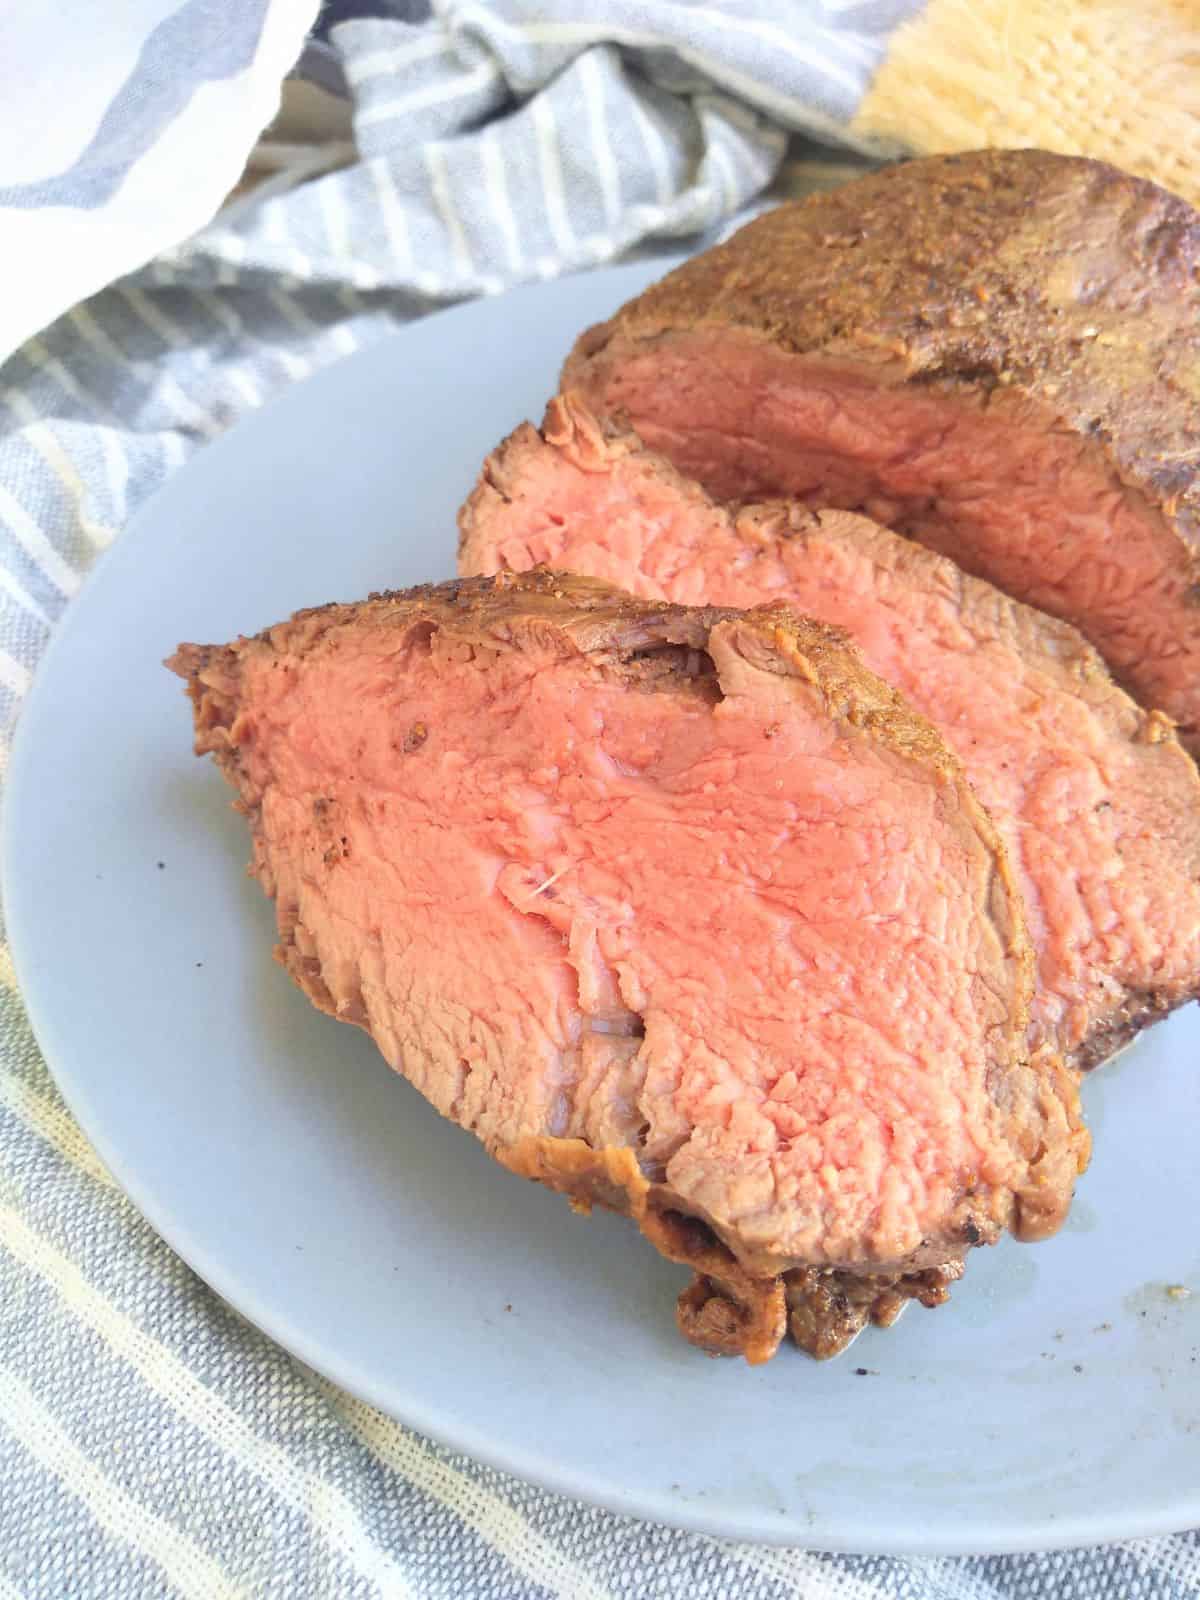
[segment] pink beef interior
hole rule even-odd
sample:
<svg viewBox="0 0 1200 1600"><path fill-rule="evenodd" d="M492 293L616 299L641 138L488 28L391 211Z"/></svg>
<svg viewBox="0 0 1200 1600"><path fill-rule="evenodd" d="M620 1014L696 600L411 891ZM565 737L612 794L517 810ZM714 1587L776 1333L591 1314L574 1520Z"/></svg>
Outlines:
<svg viewBox="0 0 1200 1600"><path fill-rule="evenodd" d="M785 504L747 509L736 520L628 437L614 443L576 406L556 400L547 418L548 443L526 426L495 457L463 518L462 568L466 572L521 571L541 563L589 574L648 598L746 607L777 599L851 632L870 666L940 727L1001 830L1022 883L1040 973L1033 1011L1034 1036L1090 1065L1162 1008L1190 997L1200 986L1200 779L1175 740L1154 743L1157 725L1119 691L1075 631L1015 604L923 548L845 512L793 516ZM703 448L709 477L730 434L696 429L673 440L676 459ZM725 391L711 383L703 389L704 403L717 404ZM721 464L722 488L734 488L734 466ZM753 487L741 464L738 489Z"/></svg>
<svg viewBox="0 0 1200 1600"><path fill-rule="evenodd" d="M987 914L994 860L957 811L956 789L813 705L808 685L745 651L734 620L714 627L709 647L719 680L637 690L530 634L520 650L487 648L425 623L406 631L366 621L300 654L249 645L242 658L235 738L245 786L263 796L256 856L265 888L277 893L281 928L341 1016L368 1023L385 1054L438 1107L499 1149L544 1134L640 1147L641 1158L742 1254L803 1261L896 1260L915 1250L965 1192L1021 1177L1031 1152L1017 1153L986 1083L989 1036L1011 1024L1012 997L979 976L1005 970L1007 955Z"/></svg>
<svg viewBox="0 0 1200 1600"><path fill-rule="evenodd" d="M1190 744L1200 740L1200 607L1172 536L1138 493L1124 489L1089 441L1062 429L1014 391L973 392L968 385L883 385L864 367L851 369L792 354L750 334L711 328L681 331L635 343L619 334L591 360L573 358L568 374L600 415L625 414L644 440L721 500L787 495L817 506L855 509L954 558L959 565L1046 612L1075 622L1144 704L1169 711Z"/></svg>

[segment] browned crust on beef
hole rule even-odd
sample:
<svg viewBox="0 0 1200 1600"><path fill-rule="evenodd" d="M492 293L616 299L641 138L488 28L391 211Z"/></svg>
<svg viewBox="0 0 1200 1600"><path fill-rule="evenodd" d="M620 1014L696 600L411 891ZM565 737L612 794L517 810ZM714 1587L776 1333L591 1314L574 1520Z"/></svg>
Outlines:
<svg viewBox="0 0 1200 1600"><path fill-rule="evenodd" d="M854 1274L833 1269L799 1268L762 1278L750 1275L704 1223L679 1211L669 1190L646 1179L633 1150L622 1148L593 1149L581 1140L546 1138L525 1139L518 1146L496 1153L512 1172L567 1194L575 1209L587 1213L596 1205L630 1217L664 1257L693 1269L693 1281L679 1294L676 1323L686 1339L713 1355L743 1355L752 1365L769 1360L786 1330L803 1350L818 1359L828 1359L844 1350L868 1323L890 1327L911 1298L931 1308L949 1298L949 1285L963 1275L961 1259L902 1275ZM984 1242L980 1233L971 1242Z"/></svg>
<svg viewBox="0 0 1200 1600"><path fill-rule="evenodd" d="M581 1140L543 1137L523 1140L517 1146L496 1152L498 1159L513 1172L568 1195L575 1209L588 1212L594 1204L631 1217L645 1235L666 1258L692 1268L697 1276L677 1301L677 1325L688 1340L715 1355L742 1354L752 1365L767 1361L775 1352L787 1326L783 1282L778 1274L755 1278L744 1269L704 1223L673 1208L671 1192L647 1180L632 1149L607 1147L596 1151Z"/></svg>
<svg viewBox="0 0 1200 1600"><path fill-rule="evenodd" d="M788 1314L788 1330L795 1343L816 1359L823 1360L841 1353L868 1324L891 1327L911 1300L915 1300L927 1308L935 1308L949 1300L950 1285L963 1275L962 1260L897 1277L857 1276L842 1272L809 1268L794 1269L783 1278Z"/></svg>
<svg viewBox="0 0 1200 1600"><path fill-rule="evenodd" d="M989 1083L1000 1109L1020 1108L1009 1132L1027 1165L1026 1181L1016 1193L965 1192L936 1235L904 1262L861 1263L861 1273L919 1274L957 1261L965 1247L995 1239L1006 1225L1021 1238L1039 1238L1060 1224L1088 1150L1075 1081L1056 1060L1026 1061L1023 1049L1034 962L1007 856L993 826L936 730L868 670L843 633L776 605L745 613L720 607L690 608L635 600L597 581L541 570L384 593L357 604L321 606L229 647L183 645L167 665L185 679L194 706L197 754L212 753L238 792L255 834L255 868L266 892L275 893L271 869L257 837L257 799L241 770L238 748L241 662L251 653L268 652L286 669L290 657L333 647L339 629L375 624L417 641L431 625L486 650L520 649L527 640L587 659L590 669L617 675L632 691L719 695L706 652L716 630L732 630L738 651L767 671L800 678L816 692L825 714L911 761L951 792L961 825L982 842L993 864L988 912L1005 949L1012 1003L1008 1024L991 1038ZM780 1274L794 1262L738 1257L703 1219L682 1214L669 1189L650 1181L632 1148L594 1150L577 1140L539 1139L492 1152L507 1165L569 1194L579 1204L599 1203L631 1215L662 1253L693 1266L699 1277L680 1302L679 1322L687 1336L715 1351L738 1349L752 1360L767 1359L785 1330L786 1308ZM276 956L318 1007L330 1008L321 972L280 906L281 944Z"/></svg>
<svg viewBox="0 0 1200 1600"><path fill-rule="evenodd" d="M1104 1028L1091 1031L1075 1055L1073 1063L1080 1071L1087 1072L1103 1064L1129 1044L1145 1029L1163 1020L1180 1005L1200 998L1200 977L1187 994L1149 990L1130 994L1117 1015L1110 1018Z"/></svg>
<svg viewBox="0 0 1200 1600"><path fill-rule="evenodd" d="M1190 567L1200 575L1200 216L1177 196L1101 162L1035 150L986 150L905 162L758 217L725 243L690 260L579 339L564 369L564 386L582 378L586 363L617 337L645 340L679 328L733 327L798 353L873 364L881 382L948 381L985 389L1008 386L1031 397L1068 428L1091 439L1125 484L1143 493L1181 538Z"/></svg>
<svg viewBox="0 0 1200 1600"><path fill-rule="evenodd" d="M753 1365L771 1359L785 1331L805 1352L822 1361L842 1352L868 1324L891 1327L911 1299L932 1309L949 1299L949 1286L963 1275L962 1258L902 1274L856 1274L841 1270L804 1267L765 1277L751 1276L700 1219L682 1214L669 1190L646 1179L633 1150L626 1148L593 1149L581 1140L543 1137L523 1140L518 1146L496 1152L499 1160L514 1173L568 1195L574 1209L586 1213L595 1205L631 1217L664 1257L693 1269L694 1278L678 1297L676 1319L680 1332L692 1343L714 1355L741 1355ZM964 1243L970 1246L994 1241L997 1235L967 1222Z"/></svg>

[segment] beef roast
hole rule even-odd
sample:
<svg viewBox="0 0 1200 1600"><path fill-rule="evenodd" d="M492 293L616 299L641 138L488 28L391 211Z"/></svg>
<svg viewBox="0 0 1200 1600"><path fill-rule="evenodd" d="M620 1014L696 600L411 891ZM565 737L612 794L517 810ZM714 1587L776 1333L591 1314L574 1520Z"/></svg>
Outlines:
<svg viewBox="0 0 1200 1600"><path fill-rule="evenodd" d="M657 1247L699 1273L680 1305L680 1324L698 1343L763 1359L776 1347L787 1310L781 1272L838 1271L873 1301L882 1291L872 1277L905 1275L899 1292L937 1296L967 1246L1011 1231L1037 1238L1059 1225L1086 1152L1074 1079L1048 1051L1031 1059L1025 1045L1032 959L1004 849L954 758L931 727L867 670L842 634L780 606L744 613L639 602L586 580L542 572L421 588L313 610L232 646L182 646L170 665L189 682L200 753L213 753L252 825L254 874L276 902L280 961L318 1007L367 1028L392 1066L508 1166L590 1203L630 1213Z"/></svg>
<svg viewBox="0 0 1200 1600"><path fill-rule="evenodd" d="M1001 831L1022 885L1040 973L1032 1013L1034 1043L1050 1043L1082 1067L1093 1065L1149 1022L1200 991L1200 776L1161 714L1143 711L1113 683L1097 655L1073 628L1014 601L930 551L847 512L812 513L796 502L761 505L730 513L620 428L601 429L578 403L560 398L548 410L544 436L526 424L491 457L461 517L461 570L476 574L545 563L589 574L649 598L746 606L779 599L852 633L869 664L941 728Z"/></svg>
<svg viewBox="0 0 1200 1600"><path fill-rule="evenodd" d="M567 364L564 386L581 388L600 414L626 413L643 438L721 498L801 497L814 506L856 509L931 546L1019 598L1077 624L1139 700L1175 717L1192 752L1200 748L1200 224L1184 201L1102 163L1030 150L992 150L904 163L759 217L727 243L691 260L581 339Z"/></svg>

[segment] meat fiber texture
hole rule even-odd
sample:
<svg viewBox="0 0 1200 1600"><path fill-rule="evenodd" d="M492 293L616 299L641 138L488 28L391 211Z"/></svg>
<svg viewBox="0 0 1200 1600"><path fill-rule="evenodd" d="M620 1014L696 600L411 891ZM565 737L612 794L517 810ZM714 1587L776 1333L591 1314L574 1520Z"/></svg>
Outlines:
<svg viewBox="0 0 1200 1600"><path fill-rule="evenodd" d="M747 613L640 602L591 581L544 573L456 582L316 609L231 646L182 646L171 664L189 682L199 751L215 755L252 827L254 874L276 902L280 960L318 1007L367 1028L392 1066L513 1170L633 1216L653 1243L700 1274L680 1302L680 1325L699 1343L766 1359L784 1331L784 1271L844 1268L873 1293L872 1276L952 1272L965 1247L1011 1231L1036 1238L1059 1226L1087 1149L1073 1077L1050 1055L1026 1050L1032 959L1004 849L955 759L934 731L864 667L842 634L778 606Z"/></svg>
<svg viewBox="0 0 1200 1600"><path fill-rule="evenodd" d="M691 260L580 339L565 368L564 387L580 389L599 416L627 416L643 438L721 499L797 496L813 506L856 510L921 541L1029 604L1077 625L1141 702L1171 714L1193 754L1200 743L1200 218L1183 200L1101 163L1034 150L991 150L903 163L755 219L725 244Z"/></svg>
<svg viewBox="0 0 1200 1600"><path fill-rule="evenodd" d="M780 600L851 633L870 667L938 725L998 826L1022 888L1038 966L1031 1043L1051 1045L1079 1067L1094 1065L1149 1023L1200 992L1200 776L1163 715L1144 711L1114 684L1099 657L1071 626L1021 605L927 549L847 512L812 513L800 503L774 502L727 511L626 430L600 427L579 401L559 397L548 410L544 434L525 424L492 456L461 516L460 568L467 573L521 570L543 563L588 574L650 599L749 606Z"/></svg>

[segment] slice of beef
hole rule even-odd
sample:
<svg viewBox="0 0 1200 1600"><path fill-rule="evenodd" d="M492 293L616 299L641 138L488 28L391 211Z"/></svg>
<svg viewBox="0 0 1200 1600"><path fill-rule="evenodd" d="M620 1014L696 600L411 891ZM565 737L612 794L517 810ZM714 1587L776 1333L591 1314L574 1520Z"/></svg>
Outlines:
<svg viewBox="0 0 1200 1600"><path fill-rule="evenodd" d="M1200 776L1161 714L1143 711L1113 683L1098 656L1071 626L1021 605L932 552L847 512L813 513L793 501L727 511L626 431L601 427L574 400L558 399L549 407L544 436L526 424L493 455L461 517L461 570L478 573L545 563L589 574L648 598L748 606L778 599L852 634L870 666L939 726L1004 837L1023 889L1040 976L1032 1010L1033 1044L1049 1043L1079 1066L1092 1066L1156 1018L1200 992Z"/></svg>
<svg viewBox="0 0 1200 1600"><path fill-rule="evenodd" d="M643 438L721 498L800 497L815 505L855 509L920 540L1042 610L1076 623L1142 703L1168 711L1194 753L1200 743L1200 224L1184 201L1101 163L1030 150L993 150L907 162L760 217L725 244L691 260L581 339L567 363L564 386L581 388L599 414L626 413Z"/></svg>
<svg viewBox="0 0 1200 1600"><path fill-rule="evenodd" d="M254 874L277 903L280 960L318 1007L367 1028L390 1063L507 1165L573 1196L630 1213L663 1253L698 1266L706 1302L681 1306L680 1324L706 1344L768 1356L787 1315L781 1273L802 1265L866 1275L926 1272L1009 1229L1030 1239L1058 1226L1086 1152L1074 1079L1054 1058L1025 1051L1032 959L1006 857L991 822L937 733L866 669L842 634L778 606L747 613L643 603L586 580L544 573L446 584L317 609L232 646L183 646L170 664L189 681L200 753L213 753L252 824Z"/></svg>

